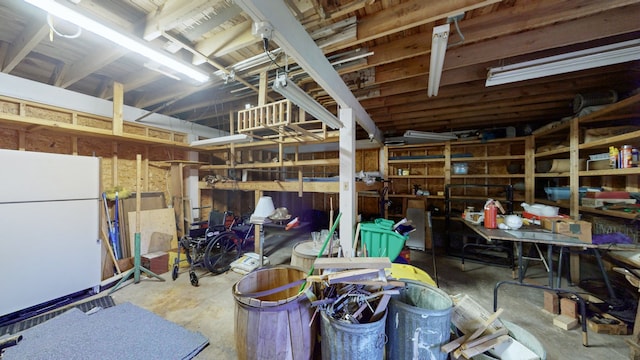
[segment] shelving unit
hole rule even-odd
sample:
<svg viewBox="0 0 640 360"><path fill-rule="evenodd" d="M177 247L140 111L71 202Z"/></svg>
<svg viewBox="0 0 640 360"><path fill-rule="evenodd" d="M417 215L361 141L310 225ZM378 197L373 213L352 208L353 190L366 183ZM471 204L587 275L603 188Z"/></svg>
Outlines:
<svg viewBox="0 0 640 360"><path fill-rule="evenodd" d="M519 137L484 141L474 140L451 141L435 143L386 147L385 154L387 161L387 178L391 180L391 187L387 196L392 203L387 217L402 217L406 206L393 206L394 200L396 205L405 204L407 199L420 198L424 199L431 205L443 207L444 203L444 194L446 185L484 184L489 185L493 184L510 185L517 189L514 202L530 201L532 197L533 181L532 182L533 167L527 165L533 157L533 148L530 137ZM490 192L491 187L463 187L460 194L452 195L467 198L485 199L497 195ZM467 163L467 174L454 174L453 169L458 163ZM428 191L429 195L416 195L416 189Z"/></svg>
<svg viewBox="0 0 640 360"><path fill-rule="evenodd" d="M536 146L540 147L556 142L560 139L565 141L553 149L544 151L537 151L534 157L536 161L558 158L569 158L571 165L567 171L546 173L535 173L536 179L545 178L554 179L561 185L570 186L570 199L551 203L569 210L570 215L575 219L579 218L582 213L621 219L634 219L637 214L580 206L579 188L583 186L596 187L603 187L608 190L619 190L633 192L639 191L640 167L614 169L610 168L595 168L588 169L580 167L581 159L585 159L594 154L607 153L609 146L619 147L625 144L640 146L640 127L632 127L631 122L640 112L640 93L613 104L607 106L583 116L578 116L564 121L536 132L534 136ZM610 127L627 127L626 131L598 139L585 141L584 130L589 129L609 128ZM550 203L549 200L537 198L535 202Z"/></svg>

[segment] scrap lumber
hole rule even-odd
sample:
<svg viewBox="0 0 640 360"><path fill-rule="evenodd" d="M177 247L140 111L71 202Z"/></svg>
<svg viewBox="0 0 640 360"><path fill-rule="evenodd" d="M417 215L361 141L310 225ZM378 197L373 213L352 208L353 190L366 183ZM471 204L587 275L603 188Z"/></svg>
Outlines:
<svg viewBox="0 0 640 360"><path fill-rule="evenodd" d="M496 338L503 335L507 335L508 334L508 330L507 329L503 327L494 333L482 336L472 341L467 341L461 344L461 346L460 346L463 350L475 347L485 342Z"/></svg>
<svg viewBox="0 0 640 360"><path fill-rule="evenodd" d="M463 348L464 344L474 340L484 333L491 324L501 315L504 310L500 308L494 313L490 315L473 333L462 336L442 346L440 349L443 352L448 354L453 351L453 357L457 359L462 355Z"/></svg>
<svg viewBox="0 0 640 360"><path fill-rule="evenodd" d="M467 341L470 341L475 339L481 335L485 332L488 326L489 326L502 314L503 310L504 309L500 308L490 316L487 319L478 329L477 328L473 334L469 337Z"/></svg>
<svg viewBox="0 0 640 360"><path fill-rule="evenodd" d="M340 283L350 283L354 281L370 280L377 279L381 279L380 281L386 282L386 278L384 275L380 276L380 271L384 272L384 270L376 269L358 269L354 270L341 271L334 273L328 274L327 279L329 285Z"/></svg>
<svg viewBox="0 0 640 360"><path fill-rule="evenodd" d="M570 316L564 315L559 315L553 319L553 324L558 327L565 330L570 330L576 328L578 325L578 319L569 317Z"/></svg>
<svg viewBox="0 0 640 360"><path fill-rule="evenodd" d="M374 322L379 320L383 315L391 298L389 294L386 293L382 295L382 296L378 303L378 304L371 318L371 322Z"/></svg>
<svg viewBox="0 0 640 360"><path fill-rule="evenodd" d="M509 335L502 335L494 339L489 340L478 345L474 347L466 349L462 351L462 355L467 359L469 359L477 355L494 348L498 345L504 342L509 341L513 341Z"/></svg>
<svg viewBox="0 0 640 360"><path fill-rule="evenodd" d="M391 262L388 257L352 257L348 258L344 257L338 258L325 258L321 257L316 259L314 263L314 269L362 269L366 268L377 269L391 268Z"/></svg>
<svg viewBox="0 0 640 360"><path fill-rule="evenodd" d="M601 314L597 314L592 317L588 319L588 326L589 330L593 331L600 334L619 335L629 335L628 325L624 322L606 313Z"/></svg>
<svg viewBox="0 0 640 360"><path fill-rule="evenodd" d="M463 335L446 344L441 346L441 351L447 354L455 350L461 346L469 337L469 335Z"/></svg>

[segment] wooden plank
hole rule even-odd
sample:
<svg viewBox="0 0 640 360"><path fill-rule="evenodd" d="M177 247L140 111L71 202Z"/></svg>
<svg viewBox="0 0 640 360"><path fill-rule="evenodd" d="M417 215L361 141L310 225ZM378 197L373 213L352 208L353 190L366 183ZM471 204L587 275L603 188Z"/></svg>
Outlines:
<svg viewBox="0 0 640 360"><path fill-rule="evenodd" d="M570 330L576 328L578 325L578 319L569 317L570 316L563 315L559 315L553 319L553 324L558 327L565 330Z"/></svg>
<svg viewBox="0 0 640 360"><path fill-rule="evenodd" d="M123 257L128 257L133 256L132 252L132 248L129 248L129 241L125 240L130 238L129 225L129 218L126 214L136 209L136 202L135 193L131 193L131 196L127 198L120 198L119 211L120 209L119 220ZM162 209L167 207L163 192L143 192L141 195L141 210L147 210Z"/></svg>
<svg viewBox="0 0 640 360"><path fill-rule="evenodd" d="M492 340L487 341L473 348L469 348L463 351L462 350L462 354L465 358L469 359L475 356L491 349L504 342L508 341L512 338L507 335L503 335L499 337Z"/></svg>
<svg viewBox="0 0 640 360"><path fill-rule="evenodd" d="M462 350L466 349L473 348L485 342L496 338L503 335L507 335L508 334L508 330L504 327L493 333L483 336L480 337L472 341L466 342L461 345Z"/></svg>
<svg viewBox="0 0 640 360"><path fill-rule="evenodd" d="M449 353L455 350L459 347L468 339L469 335L462 335L454 340L442 346L441 347L441 351L448 354Z"/></svg>
<svg viewBox="0 0 640 360"><path fill-rule="evenodd" d="M113 85L113 113L112 130L114 135L123 135L123 124L124 92L122 83L114 82Z"/></svg>
<svg viewBox="0 0 640 360"><path fill-rule="evenodd" d="M385 270L375 268L371 269L367 268L368 269L362 269L343 271L335 273L329 274L327 280L329 285L340 283L348 283L354 281L360 281L378 279L380 276L380 272ZM383 279L387 279L383 277Z"/></svg>
<svg viewBox="0 0 640 360"><path fill-rule="evenodd" d="M166 208L165 209L145 210L140 212L141 255L149 252L149 246L151 242L152 235L155 233L169 234L173 237L170 243L172 249L177 247L177 236L174 209ZM136 212L128 212L129 228L129 240L131 249L134 249L134 242L136 223Z"/></svg>
<svg viewBox="0 0 640 360"><path fill-rule="evenodd" d="M389 302L391 298L390 295L385 293L379 301L375 311L372 316L370 322L375 322L379 320L386 309Z"/></svg>
<svg viewBox="0 0 640 360"><path fill-rule="evenodd" d="M356 257L346 258L342 258L319 258L315 260L314 265L315 269L328 269L332 268L345 269L360 269L367 268L378 269L391 268L391 262L388 257Z"/></svg>

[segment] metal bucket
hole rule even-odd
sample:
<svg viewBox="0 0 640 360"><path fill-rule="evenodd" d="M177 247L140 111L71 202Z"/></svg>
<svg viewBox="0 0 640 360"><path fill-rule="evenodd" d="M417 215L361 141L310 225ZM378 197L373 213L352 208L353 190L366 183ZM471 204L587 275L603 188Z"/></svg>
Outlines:
<svg viewBox="0 0 640 360"><path fill-rule="evenodd" d="M386 326L389 344L387 348L387 359L409 359L446 360L448 355L439 349L450 340L451 318L453 303L448 294L437 288L421 282L407 281L399 296L392 298L388 308L388 320Z"/></svg>
<svg viewBox="0 0 640 360"><path fill-rule="evenodd" d="M386 310L383 317L377 321L369 323L358 324L354 324L332 318L322 311L321 320L321 350L322 360L361 359L373 360L378 359L383 359L385 346L387 339L385 332L385 326L387 315Z"/></svg>

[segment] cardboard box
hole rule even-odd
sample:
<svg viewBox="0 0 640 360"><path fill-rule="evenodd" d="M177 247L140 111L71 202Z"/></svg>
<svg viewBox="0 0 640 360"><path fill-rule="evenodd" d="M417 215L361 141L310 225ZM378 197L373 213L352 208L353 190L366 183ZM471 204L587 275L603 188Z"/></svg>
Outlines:
<svg viewBox="0 0 640 360"><path fill-rule="evenodd" d="M600 334L619 335L629 335L629 328L626 323L619 320L608 314L604 313L599 317L594 316L588 320L588 328L592 331Z"/></svg>
<svg viewBox="0 0 640 360"><path fill-rule="evenodd" d="M541 221L543 228L559 234L578 238L583 242L588 243L592 243L592 234L591 230L592 226L590 222L559 217L551 217L547 218L543 218Z"/></svg>

